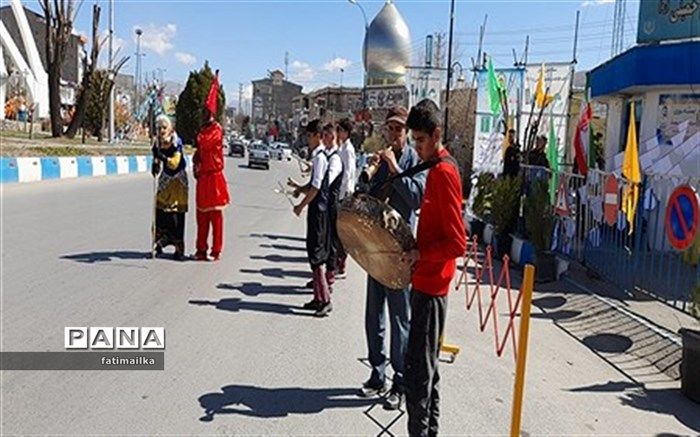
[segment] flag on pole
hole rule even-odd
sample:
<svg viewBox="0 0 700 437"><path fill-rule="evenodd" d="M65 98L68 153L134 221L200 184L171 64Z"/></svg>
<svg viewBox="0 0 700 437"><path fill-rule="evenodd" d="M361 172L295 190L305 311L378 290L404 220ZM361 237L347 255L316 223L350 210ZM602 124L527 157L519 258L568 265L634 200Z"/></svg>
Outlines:
<svg viewBox="0 0 700 437"><path fill-rule="evenodd" d="M636 124L634 106L634 102L630 102L630 111L629 124L627 134L627 139L622 168L622 175L626 178L627 182L623 195L622 204L622 210L626 215L629 225L629 233L633 233L634 223L634 219L638 202L641 179L641 174L636 133Z"/></svg>
<svg viewBox="0 0 700 437"><path fill-rule="evenodd" d="M559 155L557 138L554 127L553 111L550 107L549 126L548 146L546 154L552 174L549 187L550 200L553 205L556 201L556 198L559 181Z"/></svg>
<svg viewBox="0 0 700 437"><path fill-rule="evenodd" d="M579 118L576 129L574 139L574 148L576 165L579 173L585 176L587 175L590 156L589 148L591 150L590 132L589 132L592 116L592 109L590 104L587 99L582 102Z"/></svg>
<svg viewBox="0 0 700 437"><path fill-rule="evenodd" d="M553 95L546 94L544 82L545 82L544 76L545 72L545 64L543 63L540 70L538 77L536 86L535 97L536 103L538 108L546 107L553 99Z"/></svg>
<svg viewBox="0 0 700 437"><path fill-rule="evenodd" d="M219 70L216 70L215 74L213 78L209 92L205 102L205 108L208 109L213 116L216 117L217 111L217 105L219 86Z"/></svg>
<svg viewBox="0 0 700 437"><path fill-rule="evenodd" d="M496 75L491 58L489 58L488 68L487 73L487 84L488 88L489 104L492 113L495 117L501 112L501 94L502 90Z"/></svg>

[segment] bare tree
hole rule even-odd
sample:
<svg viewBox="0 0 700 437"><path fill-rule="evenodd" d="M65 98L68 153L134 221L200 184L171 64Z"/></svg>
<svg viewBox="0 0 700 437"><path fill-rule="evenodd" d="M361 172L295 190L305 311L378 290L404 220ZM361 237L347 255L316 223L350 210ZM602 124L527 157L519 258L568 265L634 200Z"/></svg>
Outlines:
<svg viewBox="0 0 700 437"><path fill-rule="evenodd" d="M72 32L74 19L82 1L75 8L76 0L41 0L40 4L44 13L46 29L46 60L48 77L49 99L49 106L52 136L61 137L63 130L61 111L60 83L62 68L66 51Z"/></svg>
<svg viewBox="0 0 700 437"><path fill-rule="evenodd" d="M69 138L74 138L79 128L82 127L89 95L92 90L92 84L93 74L96 68L101 46L99 39L99 24L101 8L98 4L93 4L92 27L92 45L90 57L83 59L83 74L82 81L74 115L64 135Z"/></svg>

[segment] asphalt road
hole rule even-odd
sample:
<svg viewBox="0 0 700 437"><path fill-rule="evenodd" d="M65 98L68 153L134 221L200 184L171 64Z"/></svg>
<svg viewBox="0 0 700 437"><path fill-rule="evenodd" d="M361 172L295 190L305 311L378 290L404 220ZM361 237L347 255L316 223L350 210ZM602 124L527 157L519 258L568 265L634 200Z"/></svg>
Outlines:
<svg viewBox="0 0 700 437"><path fill-rule="evenodd" d="M166 331L165 371L1 371L2 434L305 434L386 435L406 433L405 413L384 411L378 402L355 397L356 390L368 376L363 325L365 275L351 262L349 277L338 284L333 295L335 309L327 319L315 319L300 306L312 297L302 286L310 277L303 244L304 220L294 217L287 199L273 192L277 181L298 173L295 162L273 162L270 171L246 169L242 159L227 159L227 171L233 204L225 211L225 249L219 263L149 259L151 179L147 174L2 186L2 318L1 347L3 351L62 351L65 326L163 326ZM532 326L522 430L532 435L598 434L657 435L664 433L696 436L700 430L700 407L682 399L671 382L661 379L658 386L644 390L544 316L532 320ZM479 333L475 312L466 313L463 292L453 292L449 306L447 340L463 347L455 363L442 365L442 434L507 434L509 427L514 365L512 353L496 358L492 333ZM194 251L194 214L189 212L186 233L188 254Z"/></svg>

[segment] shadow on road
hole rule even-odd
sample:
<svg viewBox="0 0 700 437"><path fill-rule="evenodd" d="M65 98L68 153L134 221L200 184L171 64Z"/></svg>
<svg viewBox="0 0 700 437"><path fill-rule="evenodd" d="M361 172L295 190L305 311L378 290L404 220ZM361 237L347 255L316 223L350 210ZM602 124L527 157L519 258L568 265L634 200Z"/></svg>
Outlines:
<svg viewBox="0 0 700 437"><path fill-rule="evenodd" d="M310 271L292 270L284 270L280 268L263 268L258 270L252 269L240 269L240 273L256 274L260 274L264 276L269 277L280 278L280 279L292 277L293 278L307 278L311 279L312 275Z"/></svg>
<svg viewBox="0 0 700 437"><path fill-rule="evenodd" d="M303 295L312 294L312 292L305 290L298 286L276 285L264 285L258 282L244 282L239 285L223 283L218 284L215 288L222 290L232 290L239 291L247 296L253 297L262 294L289 295Z"/></svg>
<svg viewBox="0 0 700 437"><path fill-rule="evenodd" d="M279 244L260 244L260 248L264 248L282 250L295 251L306 252L306 248L304 247L294 246Z"/></svg>
<svg viewBox="0 0 700 437"><path fill-rule="evenodd" d="M151 259L151 252L123 251L103 251L101 252L91 252L61 256L61 258L83 263L88 263L107 262L115 260L132 260Z"/></svg>
<svg viewBox="0 0 700 437"><path fill-rule="evenodd" d="M246 311L268 313L283 315L288 315L314 317L312 311L306 312L294 311L298 310L304 311L302 307L266 302L252 302L244 301L239 298L226 298L218 301L204 300L191 300L187 303L200 306L212 306L220 310L234 312Z"/></svg>
<svg viewBox="0 0 700 437"><path fill-rule="evenodd" d="M256 260L263 260L273 262L301 263L307 263L309 258L305 256L301 257L295 257L280 255L264 255L266 256L251 255L249 259Z"/></svg>
<svg viewBox="0 0 700 437"><path fill-rule="evenodd" d="M685 398L678 389L644 389L640 385L625 381L608 381L607 383L569 389L570 392L621 392L620 400L622 405L646 411L673 416L681 423L696 432L700 432L700 406Z"/></svg>
<svg viewBox="0 0 700 437"><path fill-rule="evenodd" d="M293 236L277 234L268 234L252 233L248 236L255 238L266 238L272 240L284 240L302 242L306 241L305 237Z"/></svg>
<svg viewBox="0 0 700 437"><path fill-rule="evenodd" d="M206 422L212 421L215 415L224 414L235 414L246 416L264 418L274 418L285 417L291 414L309 414L318 413L326 409L337 408L361 408L376 403L377 399L365 399L357 397L357 389L349 388L308 389L298 387L288 388L268 388L245 385L230 385L222 388L221 392L203 394L198 400L205 414L198 420Z"/></svg>

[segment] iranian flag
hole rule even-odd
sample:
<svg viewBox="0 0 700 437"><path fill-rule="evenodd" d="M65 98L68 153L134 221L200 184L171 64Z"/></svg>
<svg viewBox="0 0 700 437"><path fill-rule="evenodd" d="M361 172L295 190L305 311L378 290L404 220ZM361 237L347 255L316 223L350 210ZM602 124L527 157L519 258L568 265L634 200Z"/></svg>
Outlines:
<svg viewBox="0 0 700 437"><path fill-rule="evenodd" d="M581 110L575 133L574 142L575 156L576 166L580 174L586 176L588 171L588 164L590 149L592 146L590 139L591 137L590 132L592 116L592 108L590 102L586 99L582 104Z"/></svg>

